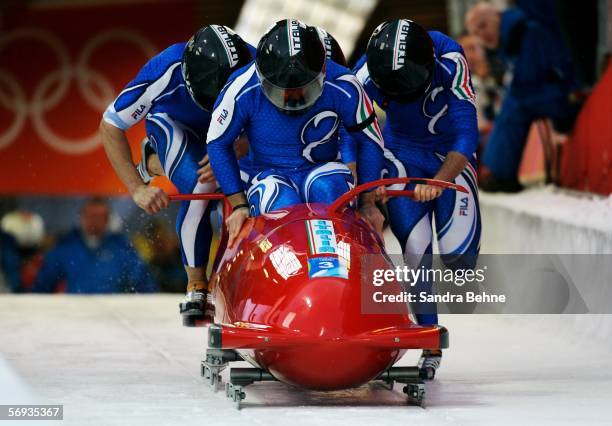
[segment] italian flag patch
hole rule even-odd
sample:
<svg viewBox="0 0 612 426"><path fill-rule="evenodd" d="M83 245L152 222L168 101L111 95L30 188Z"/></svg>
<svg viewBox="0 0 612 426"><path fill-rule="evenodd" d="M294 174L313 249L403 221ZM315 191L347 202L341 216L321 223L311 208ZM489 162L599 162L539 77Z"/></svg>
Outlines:
<svg viewBox="0 0 612 426"><path fill-rule="evenodd" d="M456 70L454 75L451 89L457 98L468 101L475 105L476 98L474 90L472 86L468 64L464 56L458 52L451 52L441 56L455 62L456 66Z"/></svg>
<svg viewBox="0 0 612 426"><path fill-rule="evenodd" d="M359 100L355 115L356 123L361 123L368 119L374 113L374 109L372 103L360 82L355 75L349 74L338 77L338 79L346 81L352 84L356 89L359 96ZM368 137L380 146L383 147L383 138L377 120L375 120L362 130Z"/></svg>

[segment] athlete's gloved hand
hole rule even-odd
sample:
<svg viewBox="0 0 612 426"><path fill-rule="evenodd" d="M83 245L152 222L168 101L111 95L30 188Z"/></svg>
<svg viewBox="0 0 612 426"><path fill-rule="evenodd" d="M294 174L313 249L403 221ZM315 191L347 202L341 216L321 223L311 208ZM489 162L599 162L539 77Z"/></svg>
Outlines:
<svg viewBox="0 0 612 426"><path fill-rule="evenodd" d="M414 190L414 200L421 202L426 202L431 201L439 197L443 193L443 188L431 185L417 184Z"/></svg>
<svg viewBox="0 0 612 426"><path fill-rule="evenodd" d="M214 182L215 180L214 174L207 155L205 155L203 159L197 163L202 167L197 171L198 177L198 182L203 183Z"/></svg>
<svg viewBox="0 0 612 426"><path fill-rule="evenodd" d="M156 213L165 208L167 208L169 201L168 195L160 188L153 186L141 185L132 194L132 198L137 205L148 213L152 214Z"/></svg>
<svg viewBox="0 0 612 426"><path fill-rule="evenodd" d="M238 236L245 222L249 216L249 209L245 207L235 209L226 220L226 224L228 231L229 236L228 239L228 248L232 248L234 243Z"/></svg>

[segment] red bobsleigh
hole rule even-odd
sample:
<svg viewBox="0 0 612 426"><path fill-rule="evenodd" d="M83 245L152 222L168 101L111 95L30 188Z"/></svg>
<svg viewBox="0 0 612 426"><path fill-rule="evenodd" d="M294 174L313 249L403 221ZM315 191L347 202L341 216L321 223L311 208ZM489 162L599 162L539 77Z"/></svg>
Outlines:
<svg viewBox="0 0 612 426"><path fill-rule="evenodd" d="M373 380L404 383L409 402L423 405L424 387L418 367L392 367L408 349L448 348L448 332L443 326L417 326L408 312L389 314L362 314L362 276L367 276L365 256L379 254L386 267L394 268L385 256L382 240L348 203L362 192L377 186L401 183L425 183L463 192L468 192L461 186L433 180L408 178L396 178L381 180L356 187L331 205L302 204L249 219L242 231L240 240L231 248L227 248L224 230L210 283L215 302L215 323L208 328L208 351L202 365L202 374L215 390L220 388L221 372L230 362L244 360L252 364L253 368L230 368L230 380L225 386L227 396L232 399L238 408L245 397L244 387L257 381L277 380L303 388L317 390L335 390L357 387ZM389 191L387 196L412 196L412 191ZM187 198L224 198L219 194L201 194Z"/></svg>

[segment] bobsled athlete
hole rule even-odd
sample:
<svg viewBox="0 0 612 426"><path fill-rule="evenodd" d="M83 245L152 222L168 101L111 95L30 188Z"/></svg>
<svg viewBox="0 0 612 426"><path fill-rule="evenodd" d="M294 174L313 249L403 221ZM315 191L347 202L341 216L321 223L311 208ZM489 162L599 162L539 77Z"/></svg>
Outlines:
<svg viewBox="0 0 612 426"><path fill-rule="evenodd" d="M257 215L304 202L330 203L354 185L353 175L347 166L339 161L338 127L342 125L355 141L358 176L363 183L380 178L383 156L383 143L371 102L355 76L347 68L327 59L324 44L316 29L292 18L276 22L258 43L256 59L233 75L219 96L213 112L207 137L208 153L215 176L233 206L233 211L227 220L230 247L249 214ZM248 137L250 149L249 156L251 167L246 194L232 144L243 128ZM367 193L360 199L360 212L377 230L382 227L383 217L374 204L374 193Z"/></svg>
<svg viewBox="0 0 612 426"><path fill-rule="evenodd" d="M338 129L339 147L341 155L340 156L343 163L347 165L352 172L355 180L357 180L356 167L355 142L342 125ZM316 27L324 44L327 59L345 67L349 67L348 66L345 56L337 40L328 32L320 27ZM242 172L242 176L247 179L248 185L248 170L250 170L250 161L248 157L245 153L248 152L248 144L240 144L240 146L235 146L235 151L240 158L238 163ZM213 175L212 171L209 166L206 171L203 170L200 176L201 181L208 179Z"/></svg>
<svg viewBox="0 0 612 426"><path fill-rule="evenodd" d="M372 34L365 54L356 65L354 71L370 97L386 112L387 118L383 133L386 143L385 177L415 177L432 178L460 184L469 189L469 194L444 191L440 188L421 184L414 186L414 200L402 197L391 199L388 203L391 229L403 248L405 261L413 267L431 267L432 241L432 218L435 217L438 244L442 259L448 268L473 268L479 250L481 229L477 190L476 163L475 153L478 141L477 119L474 93L466 60L461 47L449 37L437 31L427 32L415 22L405 19L383 22ZM420 363L432 379L441 360L441 352L424 350ZM437 323L436 307L434 303L417 306L417 318L420 324L428 325ZM423 281L416 285L417 295L422 291L431 292L431 283Z"/></svg>
<svg viewBox="0 0 612 426"><path fill-rule="evenodd" d="M212 177L204 182L198 182L199 161L206 161L206 149L205 136L209 126L213 104L232 72L252 61L254 49L229 28L217 24L202 27L187 43L174 44L151 59L108 107L104 114L100 129L107 155L117 174L129 191L135 203L148 213L153 214L167 207L169 198L161 189L147 185L152 174L165 174L182 193L214 192L216 185ZM179 238L182 258L188 277L187 294L180 307L185 325L193 325L196 319L206 319L211 315L212 305L207 292L206 270L212 234L210 215L211 205L206 201L186 201L181 204L176 220L176 230ZM135 168L125 132L144 118L147 138L143 144L141 163Z"/></svg>

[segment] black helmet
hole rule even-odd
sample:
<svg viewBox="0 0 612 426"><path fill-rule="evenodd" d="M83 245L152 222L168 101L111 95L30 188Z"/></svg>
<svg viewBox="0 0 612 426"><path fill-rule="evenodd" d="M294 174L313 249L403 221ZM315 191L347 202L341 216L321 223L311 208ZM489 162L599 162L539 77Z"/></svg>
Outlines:
<svg viewBox="0 0 612 426"><path fill-rule="evenodd" d="M325 30L319 27L316 27L324 43L327 58L347 68L347 62L344 54L339 44L335 38L329 33Z"/></svg>
<svg viewBox="0 0 612 426"><path fill-rule="evenodd" d="M370 76L375 85L390 99L399 102L410 102L414 101L424 94L431 83L435 65L433 43L427 31L413 21L402 19L383 22L373 33L369 40L366 52L367 64Z"/></svg>
<svg viewBox="0 0 612 426"><path fill-rule="evenodd" d="M315 27L308 26L296 19L287 19L276 22L266 33L259 42L256 57L256 68L263 92L270 102L282 110L290 112L301 111L313 105L322 93L325 75L326 55L324 45Z"/></svg>
<svg viewBox="0 0 612 426"><path fill-rule="evenodd" d="M235 33L230 28L219 25L210 25L202 28L190 39L185 48L182 60L182 71L186 86L193 100L202 108L207 111L211 111L218 95L232 72L245 65L252 60L252 56L246 43Z"/></svg>

